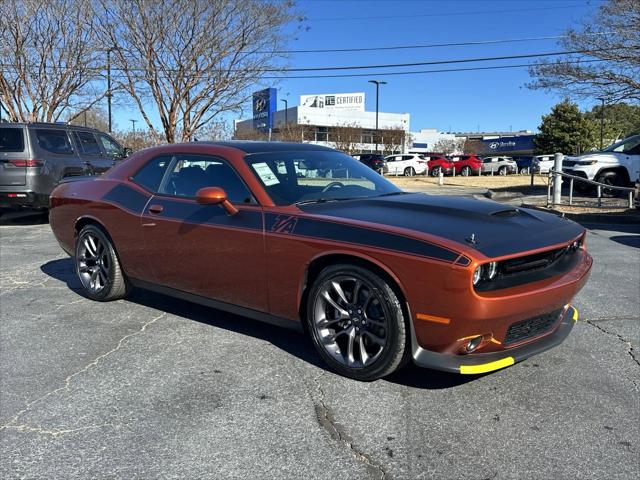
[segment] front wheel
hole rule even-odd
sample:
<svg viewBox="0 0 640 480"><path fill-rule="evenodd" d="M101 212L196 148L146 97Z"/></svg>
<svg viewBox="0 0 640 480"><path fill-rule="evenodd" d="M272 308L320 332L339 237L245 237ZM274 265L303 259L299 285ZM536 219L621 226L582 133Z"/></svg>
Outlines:
<svg viewBox="0 0 640 480"><path fill-rule="evenodd" d="M529 168L525 167L521 167L523 168L520 168L520 174L528 174L529 172Z"/></svg>
<svg viewBox="0 0 640 480"><path fill-rule="evenodd" d="M431 176L434 177L438 177L441 171L441 167L437 166L431 170Z"/></svg>
<svg viewBox="0 0 640 480"><path fill-rule="evenodd" d="M322 271L310 290L306 318L307 326L316 350L328 365L342 375L362 381L372 381L383 377L395 371L403 362L405 355L407 336L404 316L400 302L394 291L386 281L367 269L350 264L340 264L328 267Z"/></svg>
<svg viewBox="0 0 640 480"><path fill-rule="evenodd" d="M471 174L471 168L468 166L464 166L461 171L461 175L464 176L470 176Z"/></svg>
<svg viewBox="0 0 640 480"><path fill-rule="evenodd" d="M609 172L604 172L598 175L596 181L603 184L613 186L623 187L627 186L627 179L623 175L616 171L607 171ZM621 191L603 187L601 190L602 197L611 198L621 195Z"/></svg>
<svg viewBox="0 0 640 480"><path fill-rule="evenodd" d="M507 175L507 168L503 166L504 167L500 167L498 171L499 175L503 176Z"/></svg>
<svg viewBox="0 0 640 480"><path fill-rule="evenodd" d="M87 225L81 230L76 241L75 258L76 272L87 297L93 300L102 301L116 300L124 297L128 292L128 284L122 270L112 243L102 229L95 225Z"/></svg>

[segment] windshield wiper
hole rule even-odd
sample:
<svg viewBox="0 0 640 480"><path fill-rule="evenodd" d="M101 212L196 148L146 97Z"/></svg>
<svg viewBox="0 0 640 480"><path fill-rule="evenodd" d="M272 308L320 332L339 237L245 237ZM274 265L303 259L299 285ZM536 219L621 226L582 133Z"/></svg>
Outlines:
<svg viewBox="0 0 640 480"><path fill-rule="evenodd" d="M401 191L398 191L394 192L390 192L381 194L373 198L377 198L387 196L400 195L410 193L410 192Z"/></svg>
<svg viewBox="0 0 640 480"><path fill-rule="evenodd" d="M319 197L321 198L314 199L304 200L296 202L292 205L301 205L310 204L323 203L341 201L351 200L363 198L367 197Z"/></svg>

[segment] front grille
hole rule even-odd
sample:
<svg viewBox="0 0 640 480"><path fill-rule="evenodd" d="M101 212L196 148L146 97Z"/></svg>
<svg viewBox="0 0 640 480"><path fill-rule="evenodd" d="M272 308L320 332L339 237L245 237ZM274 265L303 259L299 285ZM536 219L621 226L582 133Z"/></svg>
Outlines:
<svg viewBox="0 0 640 480"><path fill-rule="evenodd" d="M577 161L569 160L563 160L563 164L562 162L563 167L573 167L576 165Z"/></svg>
<svg viewBox="0 0 640 480"><path fill-rule="evenodd" d="M575 252L565 247L536 254L513 258L502 262L501 267L502 272L506 275L512 274L545 268L553 264L562 258L564 255L573 253Z"/></svg>
<svg viewBox="0 0 640 480"><path fill-rule="evenodd" d="M507 345L520 342L541 335L551 329L557 319L563 310L560 309L541 316L517 322L511 325L507 331L503 344L503 345Z"/></svg>

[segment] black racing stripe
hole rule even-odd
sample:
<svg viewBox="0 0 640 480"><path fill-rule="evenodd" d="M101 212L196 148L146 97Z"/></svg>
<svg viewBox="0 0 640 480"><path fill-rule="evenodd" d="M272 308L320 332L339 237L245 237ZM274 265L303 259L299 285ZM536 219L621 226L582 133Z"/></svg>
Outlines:
<svg viewBox="0 0 640 480"><path fill-rule="evenodd" d="M164 197L155 197L153 201L153 205L162 205L164 208L158 219L168 219L181 221L196 224L223 226L234 228L262 231L263 227L262 212L253 210L239 210L237 214L230 216L220 205L201 205L196 203L180 201Z"/></svg>
<svg viewBox="0 0 640 480"><path fill-rule="evenodd" d="M106 193L102 198L104 200L122 207L134 213L141 214L150 196L140 192L137 190L125 185L119 184Z"/></svg>
<svg viewBox="0 0 640 480"><path fill-rule="evenodd" d="M305 236L374 247L436 259L452 263L458 258L459 253L431 243L397 234L379 231L352 225L348 225L327 221L310 219L302 217L291 217L296 219L289 234L296 236ZM266 214L266 232L273 231L278 232L284 216L273 214Z"/></svg>

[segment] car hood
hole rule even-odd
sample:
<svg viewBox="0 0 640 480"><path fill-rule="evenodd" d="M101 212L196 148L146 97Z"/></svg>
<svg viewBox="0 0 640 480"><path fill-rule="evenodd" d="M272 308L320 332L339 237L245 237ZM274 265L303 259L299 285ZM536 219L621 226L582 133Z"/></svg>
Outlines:
<svg viewBox="0 0 640 480"><path fill-rule="evenodd" d="M435 196L418 193L407 193L401 195L304 205L300 207L306 213L344 220L355 220L378 224L382 230L387 226L412 230L419 234L430 234L471 247L488 257L496 257L524 252L569 241L581 234L584 230L580 225L556 215L535 210L514 207L487 200L448 196ZM473 236L476 243L468 241Z"/></svg>

